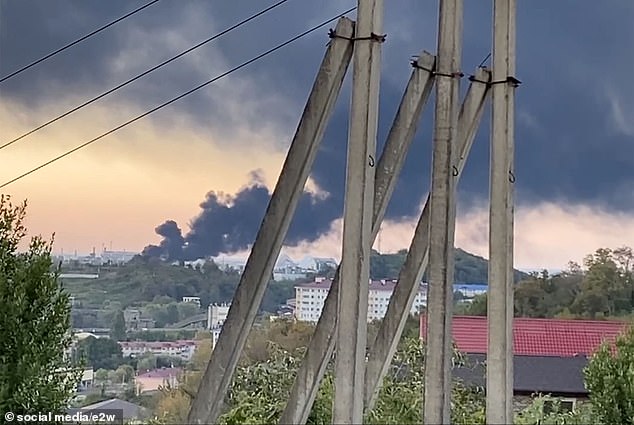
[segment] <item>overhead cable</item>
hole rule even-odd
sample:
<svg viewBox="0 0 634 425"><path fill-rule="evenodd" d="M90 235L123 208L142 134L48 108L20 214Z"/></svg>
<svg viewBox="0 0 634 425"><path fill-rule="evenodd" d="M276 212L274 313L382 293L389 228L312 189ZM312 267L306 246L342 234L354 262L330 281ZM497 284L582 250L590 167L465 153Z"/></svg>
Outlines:
<svg viewBox="0 0 634 425"><path fill-rule="evenodd" d="M0 150L5 148L34 133L87 106L126 86L131 83L160 68L200 47L230 32L285 3L290 0L281 0L276 3L218 33L207 39L189 48L175 56L118 85L95 97L46 122L25 133L20 136L0 145Z"/></svg>
<svg viewBox="0 0 634 425"><path fill-rule="evenodd" d="M187 96L229 75L271 54L296 41L325 26L343 16L355 10L355 6L311 28L276 46L221 74L154 108L92 139L87 141L76 147L12 179L0 185L0 189L5 187L46 167L74 153L135 122Z"/></svg>

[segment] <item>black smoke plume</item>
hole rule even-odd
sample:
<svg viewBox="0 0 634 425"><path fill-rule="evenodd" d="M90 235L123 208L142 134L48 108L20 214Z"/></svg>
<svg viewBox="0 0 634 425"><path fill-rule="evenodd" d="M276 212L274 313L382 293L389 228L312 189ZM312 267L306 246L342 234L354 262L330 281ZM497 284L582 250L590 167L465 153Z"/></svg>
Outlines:
<svg viewBox="0 0 634 425"><path fill-rule="evenodd" d="M201 205L202 212L190 222L190 231L184 236L175 222L170 219L156 228L156 233L163 237L160 245L148 245L143 252L144 256L162 257L172 260L192 260L227 253L232 253L247 249L253 243L262 220L271 195L258 173L251 173L252 182L234 196L209 191ZM311 242L329 230L332 222L340 213L330 205L332 201L328 199L322 199L305 192L300 201L285 241L286 245L296 245L304 241Z"/></svg>

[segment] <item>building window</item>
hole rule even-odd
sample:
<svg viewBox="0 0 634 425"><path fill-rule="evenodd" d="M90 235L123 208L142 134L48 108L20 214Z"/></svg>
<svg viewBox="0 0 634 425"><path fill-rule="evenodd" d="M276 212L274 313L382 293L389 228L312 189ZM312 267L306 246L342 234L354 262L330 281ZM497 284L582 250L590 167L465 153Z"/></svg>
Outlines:
<svg viewBox="0 0 634 425"><path fill-rule="evenodd" d="M562 398L560 399L552 399L544 401L543 410L543 414L547 415L556 411L559 413L570 413L575 411L576 403L576 399L572 398Z"/></svg>

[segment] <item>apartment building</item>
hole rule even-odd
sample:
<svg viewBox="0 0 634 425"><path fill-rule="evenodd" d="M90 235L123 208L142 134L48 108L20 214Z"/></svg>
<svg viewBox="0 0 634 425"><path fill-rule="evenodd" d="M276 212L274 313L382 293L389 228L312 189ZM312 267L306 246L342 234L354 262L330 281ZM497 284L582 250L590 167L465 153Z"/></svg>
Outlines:
<svg viewBox="0 0 634 425"><path fill-rule="evenodd" d="M192 340L179 340L181 341L167 342L130 341L118 342L122 349L122 353L123 357L137 357L146 354L152 354L158 356L164 356L179 357L187 361L191 359L196 349L196 342Z"/></svg>
<svg viewBox="0 0 634 425"><path fill-rule="evenodd" d="M231 303L224 303L220 304L210 304L208 307L208 311L207 328L211 331L212 337L212 347L215 347L220 334L220 332L225 321L226 321Z"/></svg>
<svg viewBox="0 0 634 425"><path fill-rule="evenodd" d="M317 322L321 314L326 297L330 289L332 283L332 279L327 279L322 277L318 277L312 282L295 286L296 294L296 299L295 318L301 321ZM369 282L368 315L368 321L382 319L386 314L388 305L396 284L397 280L380 280ZM412 314L418 313L426 304L427 297L426 284L421 283L419 290L411 309Z"/></svg>

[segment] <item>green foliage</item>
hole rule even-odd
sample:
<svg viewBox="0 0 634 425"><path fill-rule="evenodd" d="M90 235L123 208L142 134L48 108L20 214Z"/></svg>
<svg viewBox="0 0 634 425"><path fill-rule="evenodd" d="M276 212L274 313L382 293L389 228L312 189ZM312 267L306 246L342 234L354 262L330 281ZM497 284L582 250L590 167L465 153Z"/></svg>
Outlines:
<svg viewBox="0 0 634 425"><path fill-rule="evenodd" d="M281 413L288 397L288 391L294 379L294 373L289 372L297 370L302 357L297 353L293 353L271 344L271 357L263 362L259 362L244 366L238 369L234 378L234 382L228 397L228 403L231 407L229 412L222 416L219 422L226 425L276 423Z"/></svg>
<svg viewBox="0 0 634 425"><path fill-rule="evenodd" d="M515 415L514 422L517 425L533 425L537 424L544 425L596 425L600 424L593 412L592 404L586 403L578 404L573 412L567 412L562 410L558 399L547 396L540 396L535 398L531 404Z"/></svg>
<svg viewBox="0 0 634 425"><path fill-rule="evenodd" d="M630 328L627 333L618 337L615 342L615 349L605 342L594 355L584 372L586 386L590 393L590 397L596 418L606 424L634 424L634 328Z"/></svg>
<svg viewBox="0 0 634 425"><path fill-rule="evenodd" d="M94 376L96 381L106 381L108 378L108 370L102 368L95 371L95 375Z"/></svg>
<svg viewBox="0 0 634 425"><path fill-rule="evenodd" d="M520 317L536 317L589 318L593 319L629 316L634 310L634 255L631 248L625 247L613 250L603 248L588 256L584 262L585 269L574 263L569 263L569 269L552 277L545 271L541 273L534 273L517 284L515 290L515 316ZM477 296L470 304L458 306L458 313L476 315L486 315L486 295Z"/></svg>
<svg viewBox="0 0 634 425"><path fill-rule="evenodd" d="M65 354L72 341L70 330L70 305L68 297L57 280L57 273L52 273L51 246L40 237L32 237L25 253L18 252L19 246L27 234L23 223L26 213L26 203L16 206L11 205L10 198L1 194L0 202L0 410L26 413L50 411L58 411L64 408L70 399L78 382L81 370L75 369Z"/></svg>
<svg viewBox="0 0 634 425"><path fill-rule="evenodd" d="M266 360L247 363L238 368L227 400L228 410L220 419L221 424L243 424L276 423L283 410L296 372L303 358L305 347L299 347L291 351L283 348L278 344L270 343L268 349L269 356ZM374 409L367 415L366 423L371 424L400 423L420 423L424 389L424 349L418 336L404 338L393 360L391 369L385 379ZM473 424L472 418L481 416L484 408L483 392L477 390L473 391L456 382L453 395L459 407L454 408L454 424ZM308 420L309 424L331 424L331 411L334 392L332 364L326 374Z"/></svg>
<svg viewBox="0 0 634 425"><path fill-rule="evenodd" d="M107 308L108 304L116 303L116 309L122 308L141 303L149 303L157 300L156 304L165 304L168 297L172 302L180 300L185 296L201 296L201 303L205 306L212 302L227 302L231 300L239 279L238 273L225 272L212 264L206 265L203 272L180 266L173 266L155 259L136 257L131 261L123 266L102 274L98 279L86 280L75 279L69 280L65 283L70 292L85 306L97 308Z"/></svg>
<svg viewBox="0 0 634 425"><path fill-rule="evenodd" d="M124 341L126 338L126 328L124 315L122 310L119 310L115 315L110 331L110 338L116 341Z"/></svg>
<svg viewBox="0 0 634 425"><path fill-rule="evenodd" d="M104 369L113 370L125 363L120 345L116 341L109 338L97 338L90 336L80 341L77 345L75 356L85 360L87 364L95 369Z"/></svg>

